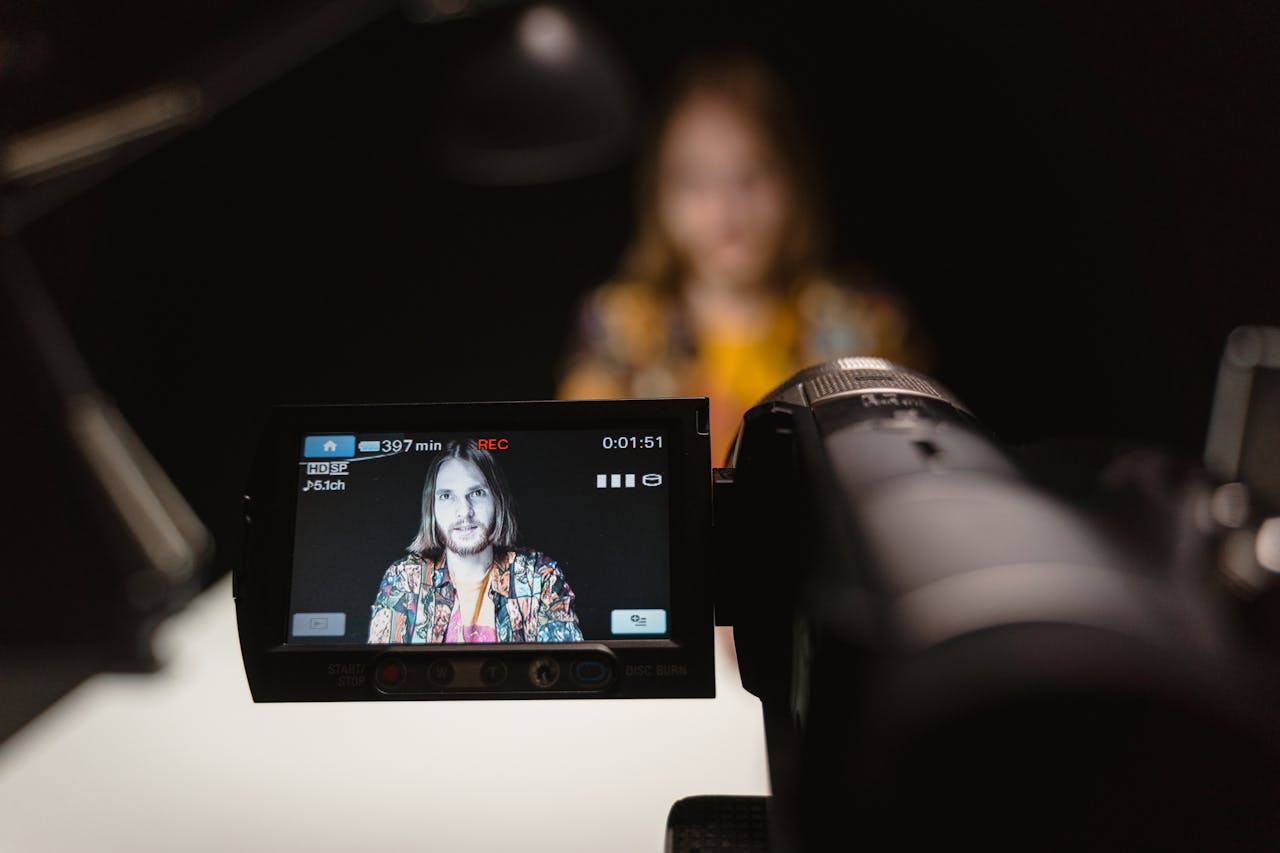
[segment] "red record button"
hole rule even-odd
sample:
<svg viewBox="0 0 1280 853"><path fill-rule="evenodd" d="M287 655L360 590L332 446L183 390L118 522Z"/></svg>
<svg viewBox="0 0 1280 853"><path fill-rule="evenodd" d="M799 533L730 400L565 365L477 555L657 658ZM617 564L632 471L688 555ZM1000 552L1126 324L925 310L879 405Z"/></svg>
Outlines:
<svg viewBox="0 0 1280 853"><path fill-rule="evenodd" d="M393 687L398 685L404 680L406 673L405 667L399 660L389 659L381 662L378 666L376 672L376 677L379 684L384 687Z"/></svg>

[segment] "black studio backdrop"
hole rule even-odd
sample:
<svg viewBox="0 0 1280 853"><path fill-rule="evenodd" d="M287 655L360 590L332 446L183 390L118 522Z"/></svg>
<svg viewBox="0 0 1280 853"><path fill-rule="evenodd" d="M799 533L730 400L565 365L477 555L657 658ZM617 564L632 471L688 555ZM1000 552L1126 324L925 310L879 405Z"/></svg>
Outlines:
<svg viewBox="0 0 1280 853"><path fill-rule="evenodd" d="M662 2L582 5L628 63L642 98L652 95L673 60L705 44L739 44L758 49L792 84L819 148L832 214L833 262L868 264L904 293L935 346L935 372L999 434L1013 442L1075 434L1114 436L1199 452L1222 339L1238 323L1280 323L1278 215L1277 14L1264 4L1007 4L970 9L943 4L881 3L839 7ZM215 534L220 549L210 577L226 571L240 552L238 499L266 410L273 403L516 399L550 397L578 299L610 275L630 235L634 157L591 176L545 185L480 188L449 178L429 157L450 72L484 17L423 26L392 13L215 116L213 120L43 218L23 236L101 381ZM24 477L36 484L21 511L38 522L10 536L13 564L71 561L80 510L49 481L58 464L33 453ZM44 582L13 580L9 601L40 600ZM166 32L141 29L129 37L164 44Z"/></svg>

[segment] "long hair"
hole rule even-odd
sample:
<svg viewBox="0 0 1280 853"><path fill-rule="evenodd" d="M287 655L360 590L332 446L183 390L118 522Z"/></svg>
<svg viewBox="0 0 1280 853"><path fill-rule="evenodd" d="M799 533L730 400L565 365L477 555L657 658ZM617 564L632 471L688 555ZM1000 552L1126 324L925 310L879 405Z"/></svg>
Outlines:
<svg viewBox="0 0 1280 853"><path fill-rule="evenodd" d="M727 103L761 136L791 192L792 210L767 279L782 289L818 271L825 259L825 206L815 173L815 154L805 134L792 99L781 79L759 60L747 53L726 52L704 55L686 63L672 81L658 111L639 164L637 194L637 236L625 256L620 274L625 280L645 282L668 294L675 293L689 272L687 262L678 251L661 220L663 140L674 117L695 97L710 96Z"/></svg>
<svg viewBox="0 0 1280 853"><path fill-rule="evenodd" d="M486 481L494 500L495 512L490 541L496 546L514 546L518 540L518 532L514 501L507 481L491 452L479 448L474 440L464 442L450 441L432 462L425 479L421 499L421 522L417 535L408 547L408 551L424 556L437 555L443 551L444 545L437 532L434 508L437 476L444 463L453 459L467 461L477 466Z"/></svg>

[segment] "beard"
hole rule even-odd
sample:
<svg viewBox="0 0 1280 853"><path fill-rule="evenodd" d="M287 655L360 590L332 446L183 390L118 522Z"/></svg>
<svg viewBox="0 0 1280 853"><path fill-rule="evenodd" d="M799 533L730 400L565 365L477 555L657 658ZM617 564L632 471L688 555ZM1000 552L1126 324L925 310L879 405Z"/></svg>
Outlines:
<svg viewBox="0 0 1280 853"><path fill-rule="evenodd" d="M468 533L460 534L455 529L439 529L440 536L446 549L461 556L471 556L480 553L491 544L490 536L492 531L492 525L483 525L476 522L476 530Z"/></svg>

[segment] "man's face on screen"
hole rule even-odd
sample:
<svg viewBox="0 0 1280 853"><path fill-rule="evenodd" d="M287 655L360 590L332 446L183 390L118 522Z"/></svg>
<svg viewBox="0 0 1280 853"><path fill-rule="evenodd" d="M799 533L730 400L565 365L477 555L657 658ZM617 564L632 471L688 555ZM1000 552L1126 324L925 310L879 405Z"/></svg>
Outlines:
<svg viewBox="0 0 1280 853"><path fill-rule="evenodd" d="M474 463L460 459L449 459L441 467L437 475L434 502L435 518L439 537L449 551L466 556L479 553L489 545L494 521L495 507L490 487L480 470Z"/></svg>

